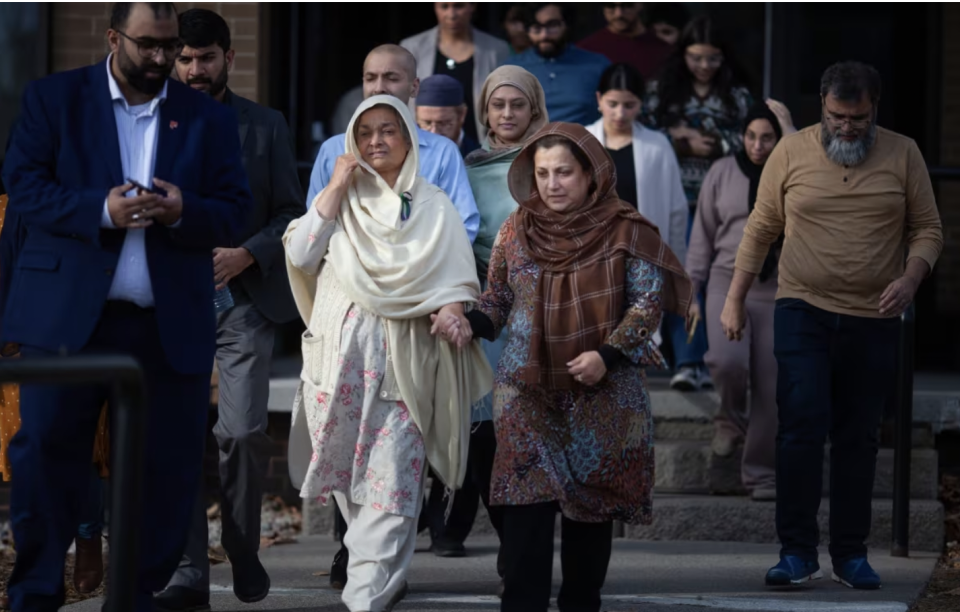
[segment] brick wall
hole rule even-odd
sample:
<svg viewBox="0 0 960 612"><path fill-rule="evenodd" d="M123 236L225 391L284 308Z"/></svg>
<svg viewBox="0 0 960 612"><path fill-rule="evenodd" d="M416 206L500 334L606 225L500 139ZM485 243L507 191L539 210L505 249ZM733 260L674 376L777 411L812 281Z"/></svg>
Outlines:
<svg viewBox="0 0 960 612"><path fill-rule="evenodd" d="M51 44L51 69L56 72L92 64L104 58L109 51L106 42L106 35L112 3L53 3L51 10L52 31ZM217 12L224 17L230 27L236 56L234 69L230 76L230 87L239 94L256 101L258 96L259 3L184 3L176 3L178 10L184 11L190 8L206 8Z"/></svg>
<svg viewBox="0 0 960 612"><path fill-rule="evenodd" d="M941 164L947 166L960 166L960 37L955 36L960 29L960 5L946 2L943 6L943 35L941 145ZM938 202L944 229L944 251L938 263L938 306L941 312L960 313L960 181L941 181Z"/></svg>

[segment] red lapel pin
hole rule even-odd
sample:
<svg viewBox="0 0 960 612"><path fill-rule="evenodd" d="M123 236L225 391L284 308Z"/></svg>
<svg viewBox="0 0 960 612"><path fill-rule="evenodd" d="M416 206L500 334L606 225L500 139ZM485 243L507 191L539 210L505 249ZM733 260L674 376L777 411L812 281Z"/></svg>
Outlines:
<svg viewBox="0 0 960 612"><path fill-rule="evenodd" d="M172 130L177 128L178 126L178 122L174 120L171 120L169 124L170 129Z"/></svg>

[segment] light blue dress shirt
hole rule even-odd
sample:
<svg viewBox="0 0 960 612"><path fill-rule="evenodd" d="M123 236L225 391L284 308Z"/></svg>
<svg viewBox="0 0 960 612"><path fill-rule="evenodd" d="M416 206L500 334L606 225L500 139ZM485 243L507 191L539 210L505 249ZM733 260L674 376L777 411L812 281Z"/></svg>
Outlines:
<svg viewBox="0 0 960 612"><path fill-rule="evenodd" d="M106 67L117 132L124 179L131 178L145 185L152 185L158 136L159 106L166 100L167 92L166 83L158 95L148 103L132 106L127 102L111 72L112 54L106 62ZM154 306L154 299L145 246L145 229L127 229L107 299L128 301L145 308ZM101 228L115 229L105 199L101 222ZM131 198L136 195L136 188L125 194Z"/></svg>
<svg viewBox="0 0 960 612"><path fill-rule="evenodd" d="M479 227L479 214L461 154L456 144L448 138L431 133L418 128L418 135L420 151L420 162L419 175L429 182L441 188L448 196L459 213L471 242L475 240ZM340 134L325 141L321 147L312 170L307 200L307 208L311 205L315 198L330 181L337 158L345 153L345 134Z"/></svg>
<svg viewBox="0 0 960 612"><path fill-rule="evenodd" d="M580 49L570 44L566 49L556 58L545 58L538 54L535 48L531 48L520 54L510 57L504 64L520 66L536 76L544 91L550 122L570 122L586 126L600 118L596 96L601 75L611 62L602 55Z"/></svg>

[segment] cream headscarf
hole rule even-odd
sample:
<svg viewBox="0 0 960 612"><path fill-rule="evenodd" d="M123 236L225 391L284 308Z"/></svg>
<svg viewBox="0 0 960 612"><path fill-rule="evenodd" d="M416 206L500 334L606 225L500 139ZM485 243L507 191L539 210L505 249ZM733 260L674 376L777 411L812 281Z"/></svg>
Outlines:
<svg viewBox="0 0 960 612"><path fill-rule="evenodd" d="M457 302L475 304L480 293L471 245L458 213L442 190L417 175L419 166L417 126L409 108L394 96L379 95L366 99L355 112L346 133L345 153L355 154L360 166L341 206L323 265L329 265L351 301L384 319L391 362L399 390L424 439L427 460L448 489L461 486L465 476L472 407L492 389L492 371L477 341L461 350L430 334L430 315L446 305ZM377 105L387 105L396 110L406 125L413 142L393 189L361 157L354 134L355 124L365 111ZM291 285L302 317L309 326L318 279L304 273L286 259ZM401 220L402 197L410 202L409 219Z"/></svg>

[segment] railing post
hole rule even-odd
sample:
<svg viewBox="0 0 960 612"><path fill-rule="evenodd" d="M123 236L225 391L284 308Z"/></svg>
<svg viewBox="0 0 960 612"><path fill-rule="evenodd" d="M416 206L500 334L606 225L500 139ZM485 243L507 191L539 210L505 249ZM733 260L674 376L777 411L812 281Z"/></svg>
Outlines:
<svg viewBox="0 0 960 612"><path fill-rule="evenodd" d="M914 347L915 310L912 303L901 316L899 341L896 401L896 410L894 416L894 469L891 555L895 557L907 557L909 553L910 493L910 476L912 447L913 409Z"/></svg>
<svg viewBox="0 0 960 612"><path fill-rule="evenodd" d="M111 408L111 459L110 463L111 499L108 594L106 612L127 612L136 609L136 596L138 589L138 578L141 518L143 447L145 434L145 399L142 381L120 381L115 382L113 397L116 401L116 406Z"/></svg>
<svg viewBox="0 0 960 612"><path fill-rule="evenodd" d="M88 384L113 384L114 393L111 399L111 496L109 570L107 612L129 612L136 609L136 601L139 561L142 448L145 431L145 392L142 369L133 358L125 356L71 356L65 357L6 359L0 361L0 382L65 385Z"/></svg>

